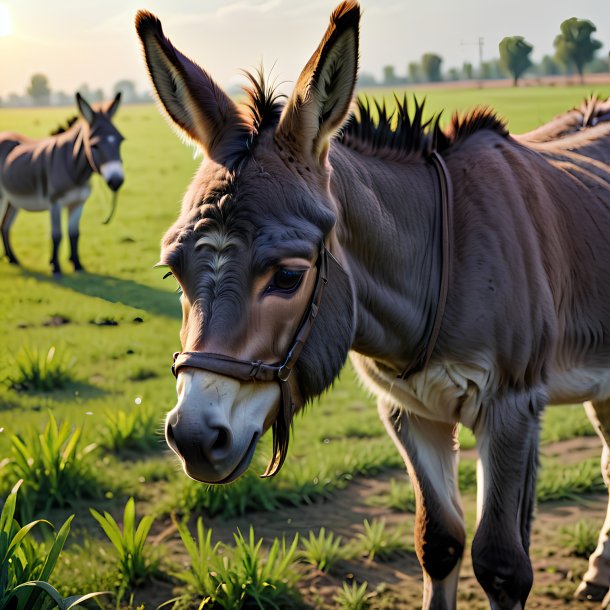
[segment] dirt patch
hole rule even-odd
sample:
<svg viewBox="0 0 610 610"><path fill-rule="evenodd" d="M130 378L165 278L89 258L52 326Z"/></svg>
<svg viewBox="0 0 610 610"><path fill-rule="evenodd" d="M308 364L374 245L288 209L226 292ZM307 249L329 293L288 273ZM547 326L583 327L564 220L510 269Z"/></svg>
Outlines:
<svg viewBox="0 0 610 610"><path fill-rule="evenodd" d="M374 478L359 478L343 490L335 493L329 500L295 508L285 508L272 513L260 512L227 521L217 518L204 518L206 526L213 529L215 539L232 542L233 532L238 528L245 533L253 526L257 535L269 540L285 535L289 539L297 533L302 537L323 527L343 537L345 542L363 531L363 519L384 518L388 528L401 528L411 543L415 515L394 512L387 508L368 505L367 499L388 493L391 479L407 477L402 470L383 472ZM561 608L599 609L599 603L573 600L572 594L587 566L586 559L571 556L560 542L560 529L584 519L600 527L604 520L608 498L605 494L583 496L577 502L569 501L542 504L538 507L533 527L531 550L535 581L527 607L553 610ZM371 608L379 610L409 610L421 608L422 577L418 561L413 552L406 552L394 560L386 562L370 561L364 558L339 562L328 575L311 569L305 571L299 590L310 607L323 609L337 607L333 599L344 581L367 582L374 596L371 600ZM467 547L462 567L458 593L458 610L474 610L489 608L486 598L473 573L470 551ZM544 453L583 458L600 455L600 445L596 438L586 437L549 445L544 448ZM184 561L184 550L173 525L168 521L158 533L156 540L166 545L169 557L178 562ZM469 533L474 529L475 495L470 494L463 499ZM197 515L193 515L193 527Z"/></svg>

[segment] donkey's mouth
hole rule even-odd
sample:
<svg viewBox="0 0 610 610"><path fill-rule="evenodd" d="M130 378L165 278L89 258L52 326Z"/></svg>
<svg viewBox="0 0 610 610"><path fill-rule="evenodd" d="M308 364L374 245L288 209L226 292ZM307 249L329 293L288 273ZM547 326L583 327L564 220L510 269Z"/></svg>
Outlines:
<svg viewBox="0 0 610 610"><path fill-rule="evenodd" d="M203 455L203 451L197 451L197 456L200 460L196 459L192 454L188 459L180 452L171 426L166 427L166 440L169 446L172 450L179 458L186 474L191 478L203 483L218 485L231 483L238 478L246 471L252 460L261 433L257 431L253 434L252 438L245 452L234 468L227 475L222 478L217 478L216 474L226 469L226 460L215 462L211 461Z"/></svg>

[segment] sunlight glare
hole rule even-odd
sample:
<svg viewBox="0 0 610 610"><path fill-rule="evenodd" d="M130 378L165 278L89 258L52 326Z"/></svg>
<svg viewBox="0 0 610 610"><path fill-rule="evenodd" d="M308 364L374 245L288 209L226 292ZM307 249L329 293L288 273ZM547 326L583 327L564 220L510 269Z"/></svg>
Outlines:
<svg viewBox="0 0 610 610"><path fill-rule="evenodd" d="M8 7L4 4L0 2L0 37L6 36L10 35L12 31L11 24L11 16Z"/></svg>

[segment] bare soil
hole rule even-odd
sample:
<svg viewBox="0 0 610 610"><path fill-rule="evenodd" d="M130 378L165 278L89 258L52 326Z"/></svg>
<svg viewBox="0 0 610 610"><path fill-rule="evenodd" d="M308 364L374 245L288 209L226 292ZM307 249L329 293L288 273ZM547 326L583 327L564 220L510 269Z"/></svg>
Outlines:
<svg viewBox="0 0 610 610"><path fill-rule="evenodd" d="M253 513L228 521L206 518L205 523L219 539L230 542L237 527L246 533L252 524L257 535L269 540L286 535L289 539L297 532L302 536L324 527L347 540L355 537L363 530L362 523L364 519L384 518L388 528L400 527L411 541L414 515L396 513L387 508L369 506L367 499L388 492L391 478L406 478L403 471L390 471L373 478L359 478L345 489L334 494L330 500L297 508L288 508L272 512ZM537 509L532 535L531 553L534 569L534 585L526 607L552 610L561 608L600 609L600 602L574 600L573 593L587 565L587 559L572 556L569 549L561 545L561 528L585 519L600 528L604 520L608 498L606 493L582 496L576 500L542 504ZM328 575L312 570L305 572L299 588L307 604L312 608L324 609L337 607L333 599L344 581L368 582L368 591L372 591L371 608L378 610L408 610L421 608L421 571L414 552L407 552L393 560L385 562L363 559L339 562ZM482 590L474 576L468 547L464 558L459 585L458 610L475 610L489 608ZM600 445L597 438L579 438L546 446L542 454L564 456L566 463L600 455ZM183 549L173 525L166 523L163 531L158 532L157 542L163 543L172 559L179 562ZM147 610L171 596L171 587L164 583L156 583L153 590L144 591ZM464 497L464 508L470 540L474 527L475 497L470 494Z"/></svg>

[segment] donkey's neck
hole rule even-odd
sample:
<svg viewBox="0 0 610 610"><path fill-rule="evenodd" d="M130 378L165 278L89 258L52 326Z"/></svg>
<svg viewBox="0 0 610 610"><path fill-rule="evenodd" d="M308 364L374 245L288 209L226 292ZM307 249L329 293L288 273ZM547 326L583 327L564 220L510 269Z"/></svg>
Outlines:
<svg viewBox="0 0 610 610"><path fill-rule="evenodd" d="M361 154L341 145L332 148L331 159L332 168L331 191L340 208L337 234L355 286L357 305L357 325L353 350L400 369L423 351L431 333L438 301L441 272L441 212L436 173L433 167L420 156L398 162Z"/></svg>
<svg viewBox="0 0 610 610"><path fill-rule="evenodd" d="M60 192L73 186L84 186L89 180L93 171L87 158L87 154L85 148L85 134L83 125L79 122L67 131L55 137L53 145L53 163L57 165L58 170L55 175L62 176L61 180L62 184L57 186Z"/></svg>

